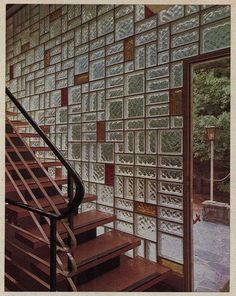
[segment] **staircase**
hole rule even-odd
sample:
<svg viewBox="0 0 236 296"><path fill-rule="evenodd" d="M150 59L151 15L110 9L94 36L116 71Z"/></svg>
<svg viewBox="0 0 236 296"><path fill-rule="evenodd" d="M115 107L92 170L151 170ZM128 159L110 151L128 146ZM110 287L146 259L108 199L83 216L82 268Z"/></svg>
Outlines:
<svg viewBox="0 0 236 296"><path fill-rule="evenodd" d="M7 88L6 90L7 95L17 108L19 112L6 111L6 205L5 268L5 291L117 291L145 291L170 276L171 272L168 268L139 257L131 258L125 255L126 252L139 246L141 242L139 238L116 230L108 231L98 236L96 228L116 220L116 216L95 210L79 213L78 208L83 203L96 201L96 196L84 192L82 181L75 171L51 142L42 129L38 126L10 92ZM36 154L43 151L52 151L55 155L55 160L41 159ZM46 144L39 147L30 147L27 140L39 138ZM22 131L22 127L33 126L35 133ZM17 120L13 119L19 114L23 115L26 120ZM56 173L53 177L49 173L51 168L56 168ZM67 177L62 176L61 171L62 166L67 172ZM66 194L63 188L67 188Z"/></svg>

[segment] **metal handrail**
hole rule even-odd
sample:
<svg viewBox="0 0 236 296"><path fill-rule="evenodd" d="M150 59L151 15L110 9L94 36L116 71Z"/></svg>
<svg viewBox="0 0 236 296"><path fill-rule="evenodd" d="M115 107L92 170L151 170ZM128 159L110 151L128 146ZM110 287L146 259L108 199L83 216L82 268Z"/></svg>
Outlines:
<svg viewBox="0 0 236 296"><path fill-rule="evenodd" d="M59 214L48 212L42 210L28 205L21 202L15 201L10 199L6 199L6 202L13 205L46 217L50 219L50 291L56 291L56 237L57 221L62 219L69 218L69 222L71 227L73 227L73 215L78 208L82 201L85 193L83 183L80 177L75 170L63 156L59 150L55 146L43 131L27 112L24 108L6 86L6 93L7 95L27 120L41 137L44 141L67 170L68 174L68 189L69 205L63 212ZM73 198L73 181L76 187L75 193Z"/></svg>

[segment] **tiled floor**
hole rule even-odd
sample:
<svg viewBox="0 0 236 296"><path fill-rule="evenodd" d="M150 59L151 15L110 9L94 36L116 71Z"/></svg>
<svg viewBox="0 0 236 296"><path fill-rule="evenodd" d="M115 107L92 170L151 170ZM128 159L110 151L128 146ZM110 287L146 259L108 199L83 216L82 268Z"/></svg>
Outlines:
<svg viewBox="0 0 236 296"><path fill-rule="evenodd" d="M202 221L193 225L194 245L194 290L198 292L213 292L220 291L228 280L229 278L229 266L230 262L229 251L230 246L229 239L230 234L229 227L225 225L208 222Z"/></svg>

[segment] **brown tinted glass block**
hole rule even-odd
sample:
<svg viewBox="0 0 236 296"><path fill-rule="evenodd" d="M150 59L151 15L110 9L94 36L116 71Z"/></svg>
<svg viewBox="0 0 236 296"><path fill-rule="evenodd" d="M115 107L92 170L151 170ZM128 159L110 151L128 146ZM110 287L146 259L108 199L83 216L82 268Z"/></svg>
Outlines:
<svg viewBox="0 0 236 296"><path fill-rule="evenodd" d="M50 50L46 50L44 54L44 66L47 67L50 65Z"/></svg>
<svg viewBox="0 0 236 296"><path fill-rule="evenodd" d="M9 74L9 78L12 79L14 78L14 65L10 65Z"/></svg>
<svg viewBox="0 0 236 296"><path fill-rule="evenodd" d="M154 15L154 13L150 10L152 9L149 9L146 5L145 8L145 18L148 18Z"/></svg>
<svg viewBox="0 0 236 296"><path fill-rule="evenodd" d="M183 277L183 265L176 263L173 262L159 257L159 260L158 261L160 264L169 268L176 274L179 276Z"/></svg>
<svg viewBox="0 0 236 296"><path fill-rule="evenodd" d="M44 125L42 126L39 127L43 130L44 133L49 133L50 131L50 125Z"/></svg>
<svg viewBox="0 0 236 296"><path fill-rule="evenodd" d="M28 51L30 48L30 42L28 42L24 44L21 46L21 53Z"/></svg>
<svg viewBox="0 0 236 296"><path fill-rule="evenodd" d="M157 214L156 207L155 205L147 204L148 203L136 202L135 200L135 212L141 214L149 215L155 217L156 217Z"/></svg>
<svg viewBox="0 0 236 296"><path fill-rule="evenodd" d="M62 89L61 90L61 106L67 106L68 104L68 89L67 87Z"/></svg>
<svg viewBox="0 0 236 296"><path fill-rule="evenodd" d="M125 62L130 61L134 59L134 39L135 38L131 37L124 40L124 60Z"/></svg>
<svg viewBox="0 0 236 296"><path fill-rule="evenodd" d="M89 74L87 73L83 73L85 74L75 75L74 78L74 85L79 85L84 83L88 83L89 81Z"/></svg>
<svg viewBox="0 0 236 296"><path fill-rule="evenodd" d="M180 89L176 90L172 90L170 94L170 115L182 115L183 113L182 95L182 90Z"/></svg>
<svg viewBox="0 0 236 296"><path fill-rule="evenodd" d="M115 165L113 164L105 164L105 185L110 186L114 186L114 181Z"/></svg>
<svg viewBox="0 0 236 296"><path fill-rule="evenodd" d="M105 121L100 121L96 123L97 125L97 142L105 142L106 136L105 125Z"/></svg>
<svg viewBox="0 0 236 296"><path fill-rule="evenodd" d="M55 11L51 13L49 17L50 17L50 21L53 21L61 16L61 9L62 8L58 9Z"/></svg>

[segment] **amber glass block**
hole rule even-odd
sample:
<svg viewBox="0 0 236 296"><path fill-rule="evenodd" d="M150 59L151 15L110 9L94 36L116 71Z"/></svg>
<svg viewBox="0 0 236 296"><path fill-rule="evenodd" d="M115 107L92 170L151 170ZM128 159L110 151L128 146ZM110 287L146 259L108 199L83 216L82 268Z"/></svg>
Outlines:
<svg viewBox="0 0 236 296"><path fill-rule="evenodd" d="M158 262L162 265L167 267L171 269L173 272L182 277L183 277L183 265L175 263L171 261L161 258L159 258Z"/></svg>
<svg viewBox="0 0 236 296"><path fill-rule="evenodd" d="M125 62L130 61L134 59L134 39L135 38L131 37L124 40L124 60Z"/></svg>
<svg viewBox="0 0 236 296"><path fill-rule="evenodd" d="M74 85L78 85L89 82L89 74L87 73L83 73L85 74L75 75L74 78Z"/></svg>
<svg viewBox="0 0 236 296"><path fill-rule="evenodd" d="M182 89L177 89L179 90L171 90L170 95L170 114L173 115L182 115L183 113L183 106Z"/></svg>
<svg viewBox="0 0 236 296"><path fill-rule="evenodd" d="M100 121L96 123L97 127L97 141L100 142L105 142L106 137L105 122L106 121Z"/></svg>
<svg viewBox="0 0 236 296"><path fill-rule="evenodd" d="M50 64L50 50L46 50L44 54L44 67L48 67Z"/></svg>
<svg viewBox="0 0 236 296"><path fill-rule="evenodd" d="M21 53L28 51L30 48L30 42L28 42L24 44L21 46Z"/></svg>
<svg viewBox="0 0 236 296"><path fill-rule="evenodd" d="M155 205L147 204L148 203L139 202L135 201L135 212L140 214L149 215L155 217L156 217L157 214L156 207Z"/></svg>

